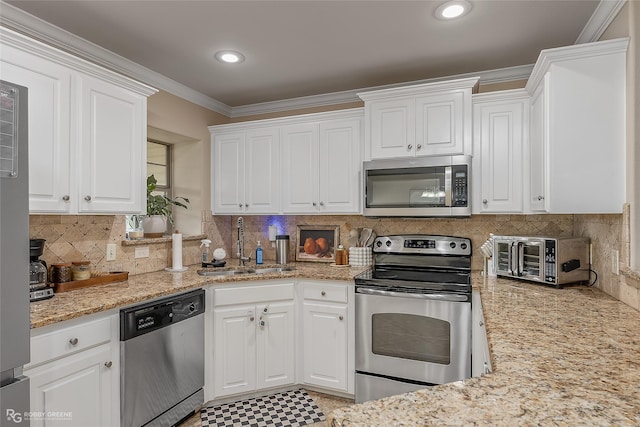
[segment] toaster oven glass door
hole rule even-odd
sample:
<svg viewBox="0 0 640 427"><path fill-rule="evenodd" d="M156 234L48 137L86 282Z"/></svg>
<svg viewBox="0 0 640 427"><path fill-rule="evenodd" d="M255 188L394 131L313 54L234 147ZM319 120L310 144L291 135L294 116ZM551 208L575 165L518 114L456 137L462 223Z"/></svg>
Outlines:
<svg viewBox="0 0 640 427"><path fill-rule="evenodd" d="M544 253L544 240L525 240L512 239L508 240L501 240L496 242L496 270L497 274L506 275L531 280L544 281L545 264Z"/></svg>

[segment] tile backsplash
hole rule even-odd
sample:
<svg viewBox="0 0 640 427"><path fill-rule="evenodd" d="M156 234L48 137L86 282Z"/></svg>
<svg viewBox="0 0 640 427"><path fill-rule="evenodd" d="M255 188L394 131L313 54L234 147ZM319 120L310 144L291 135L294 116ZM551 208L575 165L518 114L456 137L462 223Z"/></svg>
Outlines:
<svg viewBox="0 0 640 427"><path fill-rule="evenodd" d="M368 218L358 215L244 215L246 253L252 255L258 240L263 244L265 261L275 261L275 250L268 240L268 225L276 225L280 234L290 234L292 262L296 241L297 225L334 225L340 227L340 240L346 247L350 230L356 228L372 228L378 235L397 234L435 234L467 237L471 239L473 249L472 266L474 270L482 270L482 258L477 248L488 238L490 233L512 235L586 236L591 238L593 250L593 268L598 274L597 287L640 311L639 281L612 272L611 251L619 251L621 269L629 265L628 206L623 214L601 215L474 215L468 218ZM135 246L124 246L120 243L125 239L125 215L30 215L30 237L46 239L44 258L47 263L68 262L83 259L91 261L93 271L127 271L132 275L161 270L171 265L171 242L149 244L149 258L134 259ZM236 225L238 216L212 214L206 210L202 214L202 233L212 240L212 248L222 247L227 251L229 264L236 265ZM200 241L184 241L183 248L183 264L189 265L198 263L200 258ZM117 255L115 261L106 261L106 243L116 243Z"/></svg>

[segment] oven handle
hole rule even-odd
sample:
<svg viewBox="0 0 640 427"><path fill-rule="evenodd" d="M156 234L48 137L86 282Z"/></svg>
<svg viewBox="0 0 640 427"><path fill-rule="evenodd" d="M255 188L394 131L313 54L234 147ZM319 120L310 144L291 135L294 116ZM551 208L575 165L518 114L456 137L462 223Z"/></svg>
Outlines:
<svg viewBox="0 0 640 427"><path fill-rule="evenodd" d="M469 296L449 293L440 293L422 294L398 292L359 287L357 289L357 293L372 295L395 297L401 297L416 298L449 302L467 302Z"/></svg>

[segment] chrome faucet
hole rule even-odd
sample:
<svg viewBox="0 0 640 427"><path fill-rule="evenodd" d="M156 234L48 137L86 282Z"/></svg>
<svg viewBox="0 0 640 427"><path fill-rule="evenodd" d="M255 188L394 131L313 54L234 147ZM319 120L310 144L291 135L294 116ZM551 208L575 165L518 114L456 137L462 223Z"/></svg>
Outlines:
<svg viewBox="0 0 640 427"><path fill-rule="evenodd" d="M244 254L244 231L243 218L239 217L237 221L237 256L239 260L239 266L244 266L244 263L251 261L251 257L246 257Z"/></svg>

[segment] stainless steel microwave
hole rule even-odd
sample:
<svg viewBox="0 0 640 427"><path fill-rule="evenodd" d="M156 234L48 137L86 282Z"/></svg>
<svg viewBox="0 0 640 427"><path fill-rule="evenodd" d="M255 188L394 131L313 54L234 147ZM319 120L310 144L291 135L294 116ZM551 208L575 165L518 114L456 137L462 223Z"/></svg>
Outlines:
<svg viewBox="0 0 640 427"><path fill-rule="evenodd" d="M567 237L563 238L512 236L493 236L493 259L495 272L498 276L502 276L549 284L558 287L563 284L580 282L587 283L590 279L590 239L585 237Z"/></svg>
<svg viewBox="0 0 640 427"><path fill-rule="evenodd" d="M384 159L363 162L364 186L364 215L378 217L400 216L404 217L471 216L470 199L470 174L471 156L442 156L395 159Z"/></svg>

